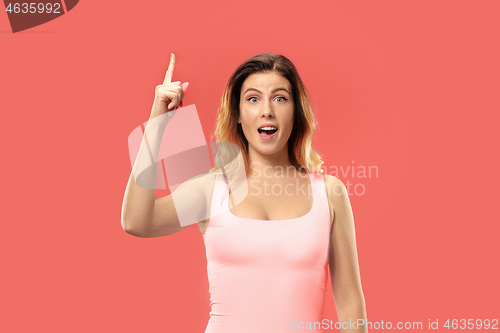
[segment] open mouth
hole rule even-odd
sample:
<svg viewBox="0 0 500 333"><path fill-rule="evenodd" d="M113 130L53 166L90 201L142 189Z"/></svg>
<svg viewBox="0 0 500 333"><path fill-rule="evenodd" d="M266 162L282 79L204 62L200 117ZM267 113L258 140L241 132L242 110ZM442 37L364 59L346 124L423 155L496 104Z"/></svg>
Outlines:
<svg viewBox="0 0 500 333"><path fill-rule="evenodd" d="M277 132L278 129L274 127L262 127L264 128L259 128L258 131L260 134L267 135L271 135Z"/></svg>

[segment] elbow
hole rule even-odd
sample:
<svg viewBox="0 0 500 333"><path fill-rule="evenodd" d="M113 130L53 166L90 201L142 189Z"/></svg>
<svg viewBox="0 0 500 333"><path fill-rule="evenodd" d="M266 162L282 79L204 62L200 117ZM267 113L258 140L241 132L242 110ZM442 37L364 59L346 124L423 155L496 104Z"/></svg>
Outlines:
<svg viewBox="0 0 500 333"><path fill-rule="evenodd" d="M341 295L337 295L337 297L334 297L338 309L342 310L347 309L348 313L352 308L360 310L365 313L366 309L366 304L365 300L364 295L361 289L353 289L352 291L346 292Z"/></svg>
<svg viewBox="0 0 500 333"><path fill-rule="evenodd" d="M362 319L365 323L367 318L366 307L364 297L353 297L350 301L343 304L336 304L337 315L340 322L348 322L352 320L356 321Z"/></svg>
<svg viewBox="0 0 500 333"><path fill-rule="evenodd" d="M134 234L133 227L132 229L132 224L128 221L124 219L122 219L121 222L121 226L124 231L129 234Z"/></svg>
<svg viewBox="0 0 500 333"><path fill-rule="evenodd" d="M129 214L124 210L122 208L121 219L121 226L124 231L128 234L138 237L144 237L143 234L144 225L143 221L138 220L137 217L134 217Z"/></svg>
<svg viewBox="0 0 500 333"><path fill-rule="evenodd" d="M128 234L138 237L144 237L146 236L142 233L138 227L137 229L137 224L132 222L128 220L122 219L121 222L121 226L124 231Z"/></svg>

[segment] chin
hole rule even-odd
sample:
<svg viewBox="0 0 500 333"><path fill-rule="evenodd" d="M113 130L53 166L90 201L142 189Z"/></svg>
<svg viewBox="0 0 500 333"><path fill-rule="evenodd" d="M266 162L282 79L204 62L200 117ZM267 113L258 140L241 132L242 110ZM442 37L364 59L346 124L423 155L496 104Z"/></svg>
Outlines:
<svg viewBox="0 0 500 333"><path fill-rule="evenodd" d="M253 150L257 153L264 155L273 155L279 153L284 149L286 149L286 144L283 146L279 147L276 145L269 146L261 145L252 145Z"/></svg>

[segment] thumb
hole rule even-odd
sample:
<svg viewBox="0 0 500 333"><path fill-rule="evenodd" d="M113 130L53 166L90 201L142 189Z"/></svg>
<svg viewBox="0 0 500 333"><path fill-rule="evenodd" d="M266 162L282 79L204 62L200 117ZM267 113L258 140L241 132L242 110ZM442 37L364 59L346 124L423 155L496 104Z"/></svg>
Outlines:
<svg viewBox="0 0 500 333"><path fill-rule="evenodd" d="M184 82L186 83L182 83L181 85L183 92L184 93L185 93L189 85L189 82Z"/></svg>

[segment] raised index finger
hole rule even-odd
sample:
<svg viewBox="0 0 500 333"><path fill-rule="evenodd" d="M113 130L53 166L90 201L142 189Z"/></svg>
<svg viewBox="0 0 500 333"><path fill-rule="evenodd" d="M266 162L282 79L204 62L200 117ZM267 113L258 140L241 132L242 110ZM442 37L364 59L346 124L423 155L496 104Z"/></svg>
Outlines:
<svg viewBox="0 0 500 333"><path fill-rule="evenodd" d="M163 84L170 83L171 83L175 62L175 57L174 53L171 53L171 55L169 65L167 70L165 76Z"/></svg>

